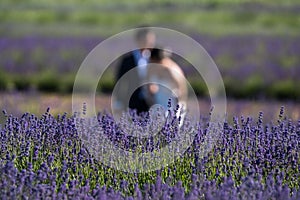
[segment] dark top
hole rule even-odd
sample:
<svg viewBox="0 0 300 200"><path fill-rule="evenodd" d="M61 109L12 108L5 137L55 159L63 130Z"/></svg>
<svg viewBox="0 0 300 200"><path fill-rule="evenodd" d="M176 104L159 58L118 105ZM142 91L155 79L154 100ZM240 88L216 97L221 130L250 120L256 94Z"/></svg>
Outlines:
<svg viewBox="0 0 300 200"><path fill-rule="evenodd" d="M132 69L137 67L136 59L135 58L132 52L130 52L122 57L120 64L118 67L116 75L116 82L125 74L128 72L128 77L122 81L119 88L118 89L116 94L116 98L125 106L125 110L128 106L131 109L136 109L137 113L148 111L149 107L146 102L146 100L142 92L142 88L138 87L133 93L134 94L129 94L129 88L135 88L140 85L141 81L140 77L137 70L129 71ZM129 100L129 106L128 103L128 98Z"/></svg>

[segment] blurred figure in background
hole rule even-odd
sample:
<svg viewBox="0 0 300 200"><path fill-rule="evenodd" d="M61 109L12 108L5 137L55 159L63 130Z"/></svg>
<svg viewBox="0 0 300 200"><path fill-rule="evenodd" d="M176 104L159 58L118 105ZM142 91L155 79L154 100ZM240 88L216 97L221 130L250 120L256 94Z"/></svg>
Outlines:
<svg viewBox="0 0 300 200"><path fill-rule="evenodd" d="M147 96L148 104L153 105L158 104L162 106L167 111L170 107L174 110L178 104L179 106L179 112L177 112L177 116L179 116L180 112L184 112L186 108L187 94L188 92L184 74L181 68L170 58L172 52L159 48L153 48L151 51L150 63L148 69L147 80L154 83L148 84L148 89Z"/></svg>
<svg viewBox="0 0 300 200"><path fill-rule="evenodd" d="M137 70L134 70L126 80L122 82L116 93L116 101L114 106L118 109L122 110L128 108L136 110L138 114L149 110L149 106L146 100L145 87L143 86L137 88L132 95L127 93L130 91L130 88L134 88L140 85L141 82L146 79L147 75L147 65L149 61L150 57L150 49L154 47L156 39L155 34L150 29L146 27L138 28L135 38L137 45L137 49L124 55L118 68L117 69L116 78L116 82L125 74L130 70L136 67ZM128 95L131 95L128 106Z"/></svg>

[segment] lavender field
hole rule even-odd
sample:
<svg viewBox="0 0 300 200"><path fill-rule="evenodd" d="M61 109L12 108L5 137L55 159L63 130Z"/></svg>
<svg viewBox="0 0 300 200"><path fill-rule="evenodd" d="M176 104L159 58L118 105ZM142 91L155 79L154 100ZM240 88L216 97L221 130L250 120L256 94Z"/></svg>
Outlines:
<svg viewBox="0 0 300 200"><path fill-rule="evenodd" d="M80 132L75 125L75 118L72 114L71 105L71 94L74 76L86 54L103 38L67 37L22 37L16 38L4 37L0 38L1 54L1 75L0 83L1 93L0 106L4 111L0 115L1 152L0 157L0 195L2 199L217 199L300 199L300 167L299 143L300 139L299 70L300 61L298 56L300 37L235 36L213 37L195 34L194 38L201 43L216 62L224 79L225 87L228 97L228 113L223 129L211 151L202 158L200 150L207 133L208 125L205 121L209 115L211 105L204 92L199 97L199 106L201 110L192 144L181 156L164 168L146 173L130 173L120 171L105 165L93 155L80 139ZM118 128L118 124L110 114L102 111L110 106L110 95L100 90L96 98L99 113L97 117L101 129L114 144L133 151L132 139L127 132ZM162 137L169 142L175 139L178 131L174 122L179 119L172 115L172 123L163 125ZM182 61L181 65L190 81L198 80L189 64ZM145 145L147 151L156 153L157 139L151 137ZM111 65L103 81L107 81L107 91L112 86L112 74L115 69ZM181 130L187 130L190 126L188 120ZM237 101L236 97L245 98ZM205 84L200 80L198 84Z"/></svg>
<svg viewBox="0 0 300 200"><path fill-rule="evenodd" d="M263 123L263 112L259 113L258 121L254 121L251 117L234 117L232 124L225 122L224 127L212 150L203 157L199 151L208 132L205 123L198 123L193 143L185 152L172 163L162 169L146 173L131 173L119 171L104 165L91 154L88 149L80 139L81 132L78 132L74 116L61 115L54 117L49 113L50 109L40 117L27 113L18 118L3 112L7 121L0 126L1 139L0 172L1 179L0 186L2 199L160 199L295 199L300 199L299 178L300 151L299 146L300 126L299 122L294 122L285 117L284 109L281 108L276 123ZM134 150L131 138L126 132L120 130L110 114L99 113L97 120L104 133L115 145L120 145L124 148ZM177 118L175 115L170 115L170 121L163 126L161 134L168 141L172 141L179 132L175 127ZM145 145L146 151L155 152L156 142L162 143L151 136ZM187 122L181 129L185 130L191 123Z"/></svg>
<svg viewBox="0 0 300 200"><path fill-rule="evenodd" d="M296 0L281 1L253 0L234 1L230 0L206 0L200 1L188 0L120 1L100 0L44 1L36 0L20 1L2 0L0 8L0 199L45 199L154 200L220 200L234 199L249 200L300 200L300 19L300 3ZM200 113L194 118L185 118L182 126L178 126L181 120L170 107L163 123L147 116L142 117L129 113L136 127L124 119L118 120L111 113L111 93L114 87L114 75L117 63L111 63L100 80L95 95L96 117L85 118L85 106L82 111L83 117L72 111L72 95L75 76L81 64L90 51L109 36L137 27L141 24L169 28L179 31L191 37L204 47L216 64L224 81L227 108L224 120L217 122L212 120L213 106L205 82L188 60L175 54L173 58L181 66L199 101L187 102L191 109L199 107ZM139 156L147 153L159 159L145 159L157 166L162 162L163 166L145 172L145 162ZM118 45L109 47L103 56L118 49ZM115 160L116 149L126 152ZM164 158L163 149L169 149L168 155L172 161ZM153 124L154 134L149 134L148 124ZM136 171L125 170L134 168L136 163L140 167ZM138 158L132 163L132 155ZM135 130L140 130L137 135L133 135ZM189 139L190 145L183 147ZM90 143L86 143L86 138L90 138ZM175 148L169 147L175 142ZM107 147L106 142L112 145Z"/></svg>

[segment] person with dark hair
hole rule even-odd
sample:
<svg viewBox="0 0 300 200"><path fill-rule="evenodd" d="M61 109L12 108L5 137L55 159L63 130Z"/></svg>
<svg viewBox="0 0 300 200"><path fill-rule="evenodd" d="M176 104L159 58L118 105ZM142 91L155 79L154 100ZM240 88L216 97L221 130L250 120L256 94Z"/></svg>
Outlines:
<svg viewBox="0 0 300 200"><path fill-rule="evenodd" d="M116 83L123 76L132 69L137 69L132 71L131 71L125 81L123 81L120 87L116 93L116 101L115 106L122 110L126 108L135 109L138 114L144 112L148 111L149 107L145 98L146 98L144 88L143 86L138 87L131 96L129 100L129 106L128 103L128 91L133 88L139 86L142 81L146 79L147 74L147 70L146 68L149 61L150 55L150 49L154 47L156 38L155 34L148 27L143 27L138 29L136 33L135 38L137 45L137 49L123 56L120 64L117 70L116 77Z"/></svg>
<svg viewBox="0 0 300 200"><path fill-rule="evenodd" d="M186 109L187 92L187 87L184 74L181 68L170 58L171 52L167 50L158 47L152 49L151 53L150 62L148 69L147 80L152 83L148 87L148 91L147 95L148 103L152 105L157 104L163 106L166 110L171 107L175 109L178 104L181 112ZM171 99L171 105L168 104Z"/></svg>

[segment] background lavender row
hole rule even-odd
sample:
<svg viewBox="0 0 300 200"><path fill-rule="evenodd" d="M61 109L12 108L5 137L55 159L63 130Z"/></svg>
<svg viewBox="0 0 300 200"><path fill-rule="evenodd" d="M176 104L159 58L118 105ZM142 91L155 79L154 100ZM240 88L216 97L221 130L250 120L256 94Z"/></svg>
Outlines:
<svg viewBox="0 0 300 200"><path fill-rule="evenodd" d="M298 54L300 46L300 37L261 36L256 35L238 36L231 37L227 36L216 38L194 34L194 38L201 43L215 61L224 77L233 77L239 79L244 79L251 75L256 74L264 77L265 81L272 82L281 79L291 79L296 81L300 72L300 58ZM103 38L67 37L60 38L40 37L32 37L10 38L0 38L0 69L13 73L23 73L28 74L50 69L59 72L76 72L88 52L101 42ZM189 77L192 73L190 67L182 66ZM118 47L110 47L112 51ZM268 74L268 76L263 75Z"/></svg>

